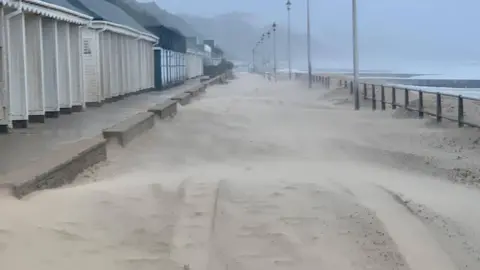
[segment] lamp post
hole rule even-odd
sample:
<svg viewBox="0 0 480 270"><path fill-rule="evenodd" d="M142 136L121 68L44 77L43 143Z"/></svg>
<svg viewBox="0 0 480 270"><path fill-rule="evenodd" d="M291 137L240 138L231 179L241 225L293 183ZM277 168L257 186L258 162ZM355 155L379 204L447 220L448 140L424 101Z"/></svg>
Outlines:
<svg viewBox="0 0 480 270"><path fill-rule="evenodd" d="M353 81L354 103L354 107L355 111L360 109L359 98L359 84L358 79L359 75L358 64L359 61L358 56L358 46L357 19L357 9L356 0L352 0L352 27L353 55L353 70L354 76Z"/></svg>
<svg viewBox="0 0 480 270"><path fill-rule="evenodd" d="M310 2L311 1L307 0L307 48L308 68L308 87L311 88L312 88L312 75L311 56L311 46L310 27Z"/></svg>
<svg viewBox="0 0 480 270"><path fill-rule="evenodd" d="M252 49L252 72L255 73L255 49L256 47Z"/></svg>
<svg viewBox="0 0 480 270"><path fill-rule="evenodd" d="M268 69L270 68L271 62L270 64L271 58L270 50L267 49L267 57ZM271 32L269 30L267 33L267 38L270 39Z"/></svg>
<svg viewBox="0 0 480 270"><path fill-rule="evenodd" d="M287 0L286 4L287 8L288 20L288 38L287 36L288 44L287 54L288 56L288 64L289 76L289 80L291 80L291 26L290 12L291 8L291 4L290 0Z"/></svg>
<svg viewBox="0 0 480 270"><path fill-rule="evenodd" d="M275 22L272 24L273 36L273 69L274 79L276 83L277 77L277 67L276 50L276 28L277 26Z"/></svg>
<svg viewBox="0 0 480 270"><path fill-rule="evenodd" d="M263 46L262 46L260 52L261 50L261 58L262 72L264 72L265 68L265 52ZM265 34L266 33L263 33L260 40L260 44L263 45L264 44Z"/></svg>

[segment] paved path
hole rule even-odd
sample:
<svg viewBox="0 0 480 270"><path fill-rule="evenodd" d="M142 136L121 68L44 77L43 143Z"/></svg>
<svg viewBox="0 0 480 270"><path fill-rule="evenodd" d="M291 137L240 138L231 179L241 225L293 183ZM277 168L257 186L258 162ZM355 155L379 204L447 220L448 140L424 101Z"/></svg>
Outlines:
<svg viewBox="0 0 480 270"><path fill-rule="evenodd" d="M394 119L388 114L363 110L355 113L349 105L341 104L342 97L322 89L309 90L293 82L268 82L257 76L240 74L238 79L227 85L219 85L209 88L205 94L186 107L181 107L175 119L161 122L123 149L117 149L107 162L83 174L74 186L40 192L22 201L3 198L0 203L0 269L67 269L147 269L238 270L264 269L413 270L433 269L438 270L479 269L480 215L475 209L479 201L478 189L452 183L445 177L421 161L428 155L445 161L453 157L452 153L430 146L432 139L443 133L442 129L428 127L428 120ZM420 133L428 140L422 141Z"/></svg>
<svg viewBox="0 0 480 270"><path fill-rule="evenodd" d="M60 147L64 144L99 135L103 129L113 125L139 112L145 111L152 105L160 102L172 96L179 91L183 91L189 85L200 82L197 80L191 80L185 84L167 91L151 92L129 97L113 103L107 103L100 107L87 108L84 112L76 113L69 115L62 115L57 119L47 119L47 122L43 124L30 124L27 129L14 129L11 134L0 135L0 175L21 167L28 166L34 161L48 154L49 151L55 148Z"/></svg>

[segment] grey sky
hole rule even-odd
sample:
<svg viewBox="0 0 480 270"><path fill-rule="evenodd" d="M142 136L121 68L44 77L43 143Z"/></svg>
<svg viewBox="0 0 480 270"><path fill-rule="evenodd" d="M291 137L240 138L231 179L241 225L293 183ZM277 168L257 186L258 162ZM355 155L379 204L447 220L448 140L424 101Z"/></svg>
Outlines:
<svg viewBox="0 0 480 270"><path fill-rule="evenodd" d="M258 20L267 23L274 21L285 22L287 14L285 4L286 1L280 0L240 0L242 1L234 0L201 0L157 0L157 3L164 8L175 13L187 13L206 16L212 16L230 12L243 12L255 14ZM305 28L306 22L304 18L305 10L305 1L291 0L292 4L292 21L299 30ZM311 4L313 10L317 8L317 1L313 0ZM146 2L150 0L142 0Z"/></svg>
<svg viewBox="0 0 480 270"><path fill-rule="evenodd" d="M436 61L440 59L444 61L480 61L480 36L476 27L480 24L480 18L477 14L480 9L480 1L476 0L357 0L359 8L359 23L360 47L364 60L374 61L379 57L381 62L388 57L392 60L409 58L425 61ZM199 15L210 16L233 11L239 11L252 13L260 20L267 22L275 20L284 24L286 20L285 0L156 0L160 6L174 13L189 13ZM312 20L312 32L319 41L342 51L347 60L350 54L351 12L350 5L352 0L311 0ZM305 0L292 0L292 20L294 27L300 30L305 30Z"/></svg>

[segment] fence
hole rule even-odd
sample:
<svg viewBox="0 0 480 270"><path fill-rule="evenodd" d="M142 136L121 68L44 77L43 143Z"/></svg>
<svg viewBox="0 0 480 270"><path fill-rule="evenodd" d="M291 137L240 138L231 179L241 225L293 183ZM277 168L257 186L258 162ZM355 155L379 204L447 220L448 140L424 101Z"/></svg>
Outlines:
<svg viewBox="0 0 480 270"><path fill-rule="evenodd" d="M328 76L314 75L312 75L312 83L319 83L323 85L325 87L330 88L332 78ZM309 75L302 73L294 73L294 78L297 80Z"/></svg>
<svg viewBox="0 0 480 270"><path fill-rule="evenodd" d="M480 123L475 123L474 121L480 122L480 99L458 95L407 88L408 87L397 87L386 85L379 85L363 82L359 84L360 99L364 101L371 101L371 107L375 112L378 108L383 111L389 108L393 109L402 108L407 111L416 113L418 118L424 118L426 115L434 118L439 124L444 119L458 123L458 127L470 126L471 127L480 128ZM348 80L334 77L319 75L312 75L312 82L322 84L325 88L330 88L332 80L337 80L337 87L345 89L349 89L349 93L353 96L353 82ZM297 80L307 75L298 73L294 76Z"/></svg>

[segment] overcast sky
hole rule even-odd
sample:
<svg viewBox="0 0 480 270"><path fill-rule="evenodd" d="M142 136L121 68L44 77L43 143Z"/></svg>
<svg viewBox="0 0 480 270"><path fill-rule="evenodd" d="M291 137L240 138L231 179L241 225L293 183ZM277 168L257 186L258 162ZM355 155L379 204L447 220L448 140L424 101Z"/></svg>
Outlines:
<svg viewBox="0 0 480 270"><path fill-rule="evenodd" d="M364 60L375 61L376 57L382 61L387 58L402 60L408 58L424 61L466 62L471 61L480 61L480 15L480 0L358 0L360 48ZM206 16L211 16L234 11L252 13L258 20L268 22L275 20L280 23L286 23L286 17L285 0L157 0L158 5L174 13L187 13ZM350 39L351 29L351 0L311 0L312 26L312 33L319 41L344 50L346 59L351 53ZM305 31L305 12L306 0L292 0L292 24L299 30Z"/></svg>
<svg viewBox="0 0 480 270"><path fill-rule="evenodd" d="M287 13L285 5L286 1L282 0L200 0L157 0L157 3L164 8L175 13L187 13L206 16L212 16L222 14L229 12L243 12L255 14L257 19L267 23L275 21L282 22L286 22L287 18ZM306 0L291 0L292 4L292 8L291 12L292 18L292 22L297 28L305 30L306 22L305 18L306 4ZM312 0L311 3L312 17L312 21L316 22L319 17L315 14L319 7L320 0ZM142 0L146 2L151 0Z"/></svg>

